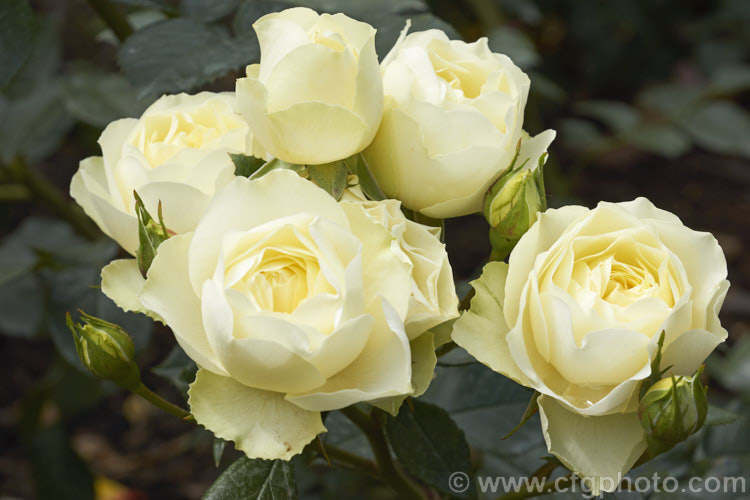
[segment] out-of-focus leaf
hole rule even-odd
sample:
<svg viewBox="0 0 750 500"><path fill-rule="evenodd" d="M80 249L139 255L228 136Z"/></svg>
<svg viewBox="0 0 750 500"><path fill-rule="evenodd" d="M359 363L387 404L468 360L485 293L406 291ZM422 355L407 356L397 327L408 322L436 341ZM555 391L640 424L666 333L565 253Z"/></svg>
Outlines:
<svg viewBox="0 0 750 500"><path fill-rule="evenodd" d="M535 2L530 2L526 0L492 0L503 12L516 17L523 21L526 24L533 26L537 25L542 21L543 17L541 11Z"/></svg>
<svg viewBox="0 0 750 500"><path fill-rule="evenodd" d="M142 350L149 341L153 325L152 321L144 316L122 311L99 290L101 268L117 254L117 246L113 242L105 240L90 242L75 234L67 223L51 219L31 217L26 219L22 225L4 241L0 249L0 255L12 257L21 271L9 274L10 267L0 266L0 295L7 298L0 306L3 317L0 321L0 328L7 333L27 336L32 335L42 327L48 331L62 356L72 365L82 369L70 332L64 323L65 313L83 309L93 315L120 325L132 335L137 351ZM3 281L2 275L11 279Z"/></svg>
<svg viewBox="0 0 750 500"><path fill-rule="evenodd" d="M39 330L44 311L44 301L45 297L36 277L32 273L27 273L4 282L0 286L0 332L10 336L26 338L32 338Z"/></svg>
<svg viewBox="0 0 750 500"><path fill-rule="evenodd" d="M717 426L730 424L739 420L745 418L735 413L714 405L709 405L706 420L704 425L709 426Z"/></svg>
<svg viewBox="0 0 750 500"><path fill-rule="evenodd" d="M202 500L291 500L298 499L294 471L290 462L275 460L271 461L242 457L227 468L212 485L204 496Z"/></svg>
<svg viewBox="0 0 750 500"><path fill-rule="evenodd" d="M488 35L489 41L489 46L492 51L509 56L513 62L521 68L525 70L535 66L540 62L540 57L533 43L526 34L519 30L509 26L502 26L495 29Z"/></svg>
<svg viewBox="0 0 750 500"><path fill-rule="evenodd" d="M650 124L646 124L637 127L627 135L627 139L635 146L645 151L663 156L667 158L676 158L690 150L691 146L691 141L683 132L676 128L668 125Z"/></svg>
<svg viewBox="0 0 750 500"><path fill-rule="evenodd" d="M130 12L126 17L133 30L137 31L157 22L166 19L168 16L162 10L158 10L151 8ZM119 46L121 42L110 28L106 28L96 35L96 40L101 42L108 43L115 46Z"/></svg>
<svg viewBox="0 0 750 500"><path fill-rule="evenodd" d="M730 65L718 68L712 77L710 87L712 91L721 93L730 94L741 92L750 89L750 65Z"/></svg>
<svg viewBox="0 0 750 500"><path fill-rule="evenodd" d="M594 150L600 147L607 139L598 129L594 123L589 120L574 118L568 118L560 121L558 126L560 133L560 137L567 147L577 151L583 151Z"/></svg>
<svg viewBox="0 0 750 500"><path fill-rule="evenodd" d="M446 411L434 405L414 399L413 410L407 405L402 406L397 417L388 416L385 425L386 437L400 464L414 476L448 494L461 498L476 498L477 493L473 477L469 447L462 432ZM456 485L451 482L456 476L451 475L457 472L462 472L467 475L468 486L465 491L456 491ZM464 486L460 483L458 490Z"/></svg>
<svg viewBox="0 0 750 500"><path fill-rule="evenodd" d="M290 1L276 0L243 0L232 21L232 28L235 35L239 37L249 36L253 38L255 37L252 25L256 20L265 15L275 12L279 12L288 8L293 7L299 4Z"/></svg>
<svg viewBox="0 0 750 500"><path fill-rule="evenodd" d="M737 392L750 394L750 337L744 337L737 342L727 353L725 357L712 356L710 366L712 374L720 380L721 384L727 388Z"/></svg>
<svg viewBox="0 0 750 500"><path fill-rule="evenodd" d="M61 44L57 27L49 20L41 18L37 20L38 26L37 32L32 44L31 53L27 61L18 71L4 90L3 95L11 100L22 98L35 93L39 87L45 87L53 84L61 64Z"/></svg>
<svg viewBox="0 0 750 500"><path fill-rule="evenodd" d="M750 158L750 115L734 102L725 100L718 100L706 103L698 107L691 112L683 123L684 127L691 136L696 144L710 151L718 153L739 155Z"/></svg>
<svg viewBox="0 0 750 500"><path fill-rule="evenodd" d="M193 360L187 356L179 345L175 345L172 349L167 357L158 365L154 367L151 371L156 374L169 380L187 400L187 392L190 384L194 381L197 370L197 366Z"/></svg>
<svg viewBox="0 0 750 500"><path fill-rule="evenodd" d="M4 0L0 5L0 89L6 85L30 56L33 48L33 41L36 35L37 27L35 17L27 0Z"/></svg>
<svg viewBox="0 0 750 500"><path fill-rule="evenodd" d="M250 37L232 38L222 27L205 25L194 20L185 18L177 18L156 23L136 32L125 41L118 51L118 60L127 77L138 88L138 97L189 90L206 83L233 70L237 70L258 59L259 53L256 41Z"/></svg>
<svg viewBox="0 0 750 500"><path fill-rule="evenodd" d="M180 6L181 13L185 16L191 17L202 22L212 22L228 15L236 9L241 0L182 0Z"/></svg>
<svg viewBox="0 0 750 500"><path fill-rule="evenodd" d="M62 101L61 87L59 82L52 81L47 85L37 88L33 94L13 100L0 96L0 116L4 117L0 123L0 161L7 163L17 156L21 156L34 163L46 157L56 149L74 122L68 113Z"/></svg>
<svg viewBox="0 0 750 500"><path fill-rule="evenodd" d="M72 449L68 437L60 425L38 431L31 438L29 449L36 496L37 500L94 500L93 478L84 463Z"/></svg>
<svg viewBox="0 0 750 500"><path fill-rule="evenodd" d="M140 116L149 103L145 100L139 101L136 97L135 89L122 75L115 73L105 73L89 69L81 69L74 72L67 77L63 88L64 101L68 112L79 120L94 126L102 128L111 122L120 118Z"/></svg>
<svg viewBox="0 0 750 500"><path fill-rule="evenodd" d="M174 8L169 2L168 0L112 0L120 4L138 7L144 7L160 9L171 12Z"/></svg>
<svg viewBox="0 0 750 500"><path fill-rule="evenodd" d="M636 98L637 105L642 108L660 113L667 116L677 119L681 119L684 114L688 112L697 104L703 93L702 88L685 85L673 84L664 84L646 88L639 93Z"/></svg>
<svg viewBox="0 0 750 500"><path fill-rule="evenodd" d="M50 23L41 23L33 43L30 57L13 78L0 98L0 162L7 163L19 154L31 162L41 160L56 149L74 122L67 112L62 102L61 83L54 75L59 66L59 39L56 31Z"/></svg>
<svg viewBox="0 0 750 500"><path fill-rule="evenodd" d="M530 91L531 95L538 95L553 102L562 104L566 102L568 98L568 93L559 85L550 79L539 73L534 71L530 71L529 75L531 82L531 86Z"/></svg>
<svg viewBox="0 0 750 500"><path fill-rule="evenodd" d="M623 102L615 101L583 101L575 104L574 107L575 112L599 120L616 132L620 132L631 129L639 122L639 114L637 110L631 106Z"/></svg>
<svg viewBox="0 0 750 500"><path fill-rule="evenodd" d="M706 428L704 436L704 448L706 456L713 457L729 455L750 455L750 418L746 417L750 411L750 405L747 401L735 400L726 405L725 409L734 413L746 416L734 422L725 425Z"/></svg>

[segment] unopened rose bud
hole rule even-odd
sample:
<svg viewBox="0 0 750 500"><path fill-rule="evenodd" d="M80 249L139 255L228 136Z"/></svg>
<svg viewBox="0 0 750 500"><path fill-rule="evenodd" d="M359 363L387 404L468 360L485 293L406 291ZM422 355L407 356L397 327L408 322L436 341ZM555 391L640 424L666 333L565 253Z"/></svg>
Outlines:
<svg viewBox="0 0 750 500"><path fill-rule="evenodd" d="M502 260L507 256L525 232L536 222L539 212L546 210L546 198L543 179L542 166L547 154L543 151L536 157L522 157L519 151L512 168L492 185L485 197L483 211L486 219L491 227L490 232L490 239L493 249L492 260Z"/></svg>
<svg viewBox="0 0 750 500"><path fill-rule="evenodd" d="M138 225L139 245L136 255L138 265L142 275L145 279L148 270L156 254L159 245L171 236L164 222L162 215L161 201L158 206L158 222L150 215L138 194L134 191L136 203L135 207L138 220Z"/></svg>
<svg viewBox="0 0 750 500"><path fill-rule="evenodd" d="M706 418L708 407L705 388L700 382L699 378L702 368L693 377L681 376L665 378L656 383L648 389L640 402L638 411L641 423L649 438L658 442L673 445L683 441L701 428Z"/></svg>
<svg viewBox="0 0 750 500"><path fill-rule="evenodd" d="M100 378L112 381L124 388L133 390L140 385L140 372L134 360L134 346L131 337L119 326L80 312L85 324L77 324L72 321L70 314L66 315L66 322L73 335L77 352L81 361L91 373Z"/></svg>

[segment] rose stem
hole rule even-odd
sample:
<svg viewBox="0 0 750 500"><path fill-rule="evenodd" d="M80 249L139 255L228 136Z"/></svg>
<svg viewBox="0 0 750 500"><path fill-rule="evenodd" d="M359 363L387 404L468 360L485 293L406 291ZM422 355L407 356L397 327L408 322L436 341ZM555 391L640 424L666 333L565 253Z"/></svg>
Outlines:
<svg viewBox="0 0 750 500"><path fill-rule="evenodd" d="M359 471L375 479L381 479L377 465L373 461L332 445L323 445L321 441L321 446L324 446L326 456L330 458L331 460L343 465L347 465L354 469Z"/></svg>
<svg viewBox="0 0 750 500"><path fill-rule="evenodd" d="M382 430L383 426L382 418L378 413L377 409L373 409L373 414L369 416L358 408L352 406L339 410L364 433L374 453L381 479L405 500L425 500L426 498L423 492L411 481L398 471L392 459L389 448Z"/></svg>
<svg viewBox="0 0 750 500"><path fill-rule="evenodd" d="M165 400L149 389L142 383L131 391L140 396L153 405L183 420L193 422L195 421L191 414L187 411Z"/></svg>

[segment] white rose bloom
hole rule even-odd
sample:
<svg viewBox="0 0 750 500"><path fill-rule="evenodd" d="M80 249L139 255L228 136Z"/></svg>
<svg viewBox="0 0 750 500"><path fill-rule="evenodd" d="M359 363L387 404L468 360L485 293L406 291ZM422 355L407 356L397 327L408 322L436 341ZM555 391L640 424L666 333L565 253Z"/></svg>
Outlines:
<svg viewBox="0 0 750 500"><path fill-rule="evenodd" d="M252 181L238 177L217 195L194 232L175 236L161 244L139 296L145 307L159 315L172 329L179 344L201 369L191 387L189 404L197 422L236 445L250 457L288 459L324 430L319 412L338 409L362 401L380 402L421 391L431 377L435 351L428 333L410 343L403 325L410 309L412 266L387 228L367 214L361 203L337 203L328 193L290 171L278 170ZM412 351L425 354L417 360Z"/></svg>
<svg viewBox="0 0 750 500"><path fill-rule="evenodd" d="M228 154L245 152L248 128L241 116L235 112L234 94L204 92L194 95L164 95L148 108L139 119L123 119L113 122L106 127L99 140L103 155L83 160L71 183L70 194L104 232L134 256L139 244L133 190L137 191L151 214L156 217L158 202L162 201L165 223L170 230L180 233L192 231L208 205L215 192L234 178L234 166Z"/></svg>
<svg viewBox="0 0 750 500"><path fill-rule="evenodd" d="M261 49L261 63L247 66L247 77L237 80L236 90L242 113L249 124L255 140L270 154L284 161L299 164L320 164L342 159L361 151L371 142L381 118L383 101L382 84L374 43L375 29L369 25L352 19L342 14L318 14L309 9L298 7L267 15L259 19L253 26L258 36Z"/></svg>
<svg viewBox="0 0 750 500"><path fill-rule="evenodd" d="M582 475L593 479L594 492L616 488L618 475L627 472L646 449L646 439L636 412L641 382L649 376L661 332L666 333L661 366L676 375L692 375L711 351L728 336L717 315L729 286L725 257L712 234L687 229L674 214L658 209L643 197L627 203L601 203L593 210L574 205L544 212L511 253L509 264L493 261L473 284L477 293L468 312L454 324L453 339L488 367L542 393L538 400L542 425L548 449L568 467Z"/></svg>
<svg viewBox="0 0 750 500"><path fill-rule="evenodd" d="M455 217L479 211L486 189L511 165L522 131L523 115L529 89L529 79L507 56L491 52L484 37L473 44L450 39L439 29L413 33L407 36L405 31L381 65L385 97L383 120L377 135L364 154L380 186L389 197L401 200L405 207L435 218Z"/></svg>
<svg viewBox="0 0 750 500"><path fill-rule="evenodd" d="M406 218L400 208L400 203L394 199L382 201L360 201L368 216L386 228L395 238L393 242L394 251L401 253L412 267L411 292L409 307L405 322L407 336L412 340L427 330L442 323L458 316L458 301L453 280L452 271L444 245L440 240L440 228L420 224ZM341 203L353 203L344 199Z"/></svg>

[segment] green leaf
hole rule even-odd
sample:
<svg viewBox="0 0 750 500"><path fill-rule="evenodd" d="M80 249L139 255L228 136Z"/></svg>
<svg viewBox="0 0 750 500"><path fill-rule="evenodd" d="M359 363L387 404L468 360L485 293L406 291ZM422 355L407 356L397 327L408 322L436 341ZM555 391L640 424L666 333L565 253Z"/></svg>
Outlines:
<svg viewBox="0 0 750 500"><path fill-rule="evenodd" d="M735 400L729 402L723 409L743 416L743 417L731 423L719 426L706 427L704 437L704 449L706 456L715 457L730 455L750 455L750 418L746 418L750 411L750 402L741 400Z"/></svg>
<svg viewBox="0 0 750 500"><path fill-rule="evenodd" d="M241 0L182 0L180 5L181 15L191 17L197 20L205 23L215 21L228 15L236 9Z"/></svg>
<svg viewBox="0 0 750 500"><path fill-rule="evenodd" d="M258 168L249 178L252 179L256 179L261 177L274 170L281 169L291 170L306 178L307 174L307 167L303 165L294 164L275 158Z"/></svg>
<svg viewBox="0 0 750 500"><path fill-rule="evenodd" d="M259 51L256 41L252 37L232 38L221 26L209 26L188 18L177 18L154 23L136 32L125 41L118 51L118 60L127 77L138 88L138 97L190 90L206 83L233 70L239 70L258 59Z"/></svg>
<svg viewBox="0 0 750 500"><path fill-rule="evenodd" d="M387 198L377 183L369 168L365 159L361 154L356 154L342 161L350 173L358 177L360 187L365 195L370 199L376 201L381 201Z"/></svg>
<svg viewBox="0 0 750 500"><path fill-rule="evenodd" d="M412 411L406 404L401 409L397 417L388 417L385 423L385 431L386 437L400 464L414 476L446 493L462 498L476 498L476 487L474 483L469 447L461 430L446 411L434 405L414 399ZM466 474L471 479L466 492L454 492L449 481L451 475L458 472Z"/></svg>
<svg viewBox="0 0 750 500"><path fill-rule="evenodd" d="M298 498L293 468L290 462L278 460L271 461L242 457L227 468L212 485L204 495L203 500L290 500Z"/></svg>
<svg viewBox="0 0 750 500"><path fill-rule="evenodd" d="M730 424L746 417L744 417L733 412L714 405L708 405L708 413L704 425L709 426L717 426Z"/></svg>
<svg viewBox="0 0 750 500"><path fill-rule="evenodd" d="M336 201L340 200L347 186L347 177L348 173L347 168L343 162L339 161L336 162L318 165L309 165L307 168L310 180L318 186L328 192Z"/></svg>
<svg viewBox="0 0 750 500"><path fill-rule="evenodd" d="M215 466L219 467L227 442L221 438L215 437L213 443L213 455Z"/></svg>
<svg viewBox="0 0 750 500"><path fill-rule="evenodd" d="M635 146L645 151L663 156L667 158L676 158L689 151L692 145L688 137L676 127L668 125L650 124L643 124L632 131L627 135L627 139Z"/></svg>
<svg viewBox="0 0 750 500"><path fill-rule="evenodd" d="M253 23L261 17L268 14L281 11L298 5L298 3L280 0L245 0L240 6L232 21L232 29L234 34L239 37L248 36L254 37L255 35L252 27Z"/></svg>
<svg viewBox="0 0 750 500"><path fill-rule="evenodd" d="M620 132L634 128L639 121L639 114L637 110L631 106L625 103L617 101L587 101L579 102L574 105L574 109L576 113L590 117L599 120L616 132Z"/></svg>
<svg viewBox="0 0 750 500"><path fill-rule="evenodd" d="M488 36L490 49L495 52L507 55L516 65L525 70L535 66L539 63L541 59L532 41L526 34L519 30L508 25L495 28Z"/></svg>
<svg viewBox="0 0 750 500"><path fill-rule="evenodd" d="M90 68L82 67L70 74L65 80L63 87L64 104L69 113L79 120L83 122L102 129L111 122L122 118L140 116L150 101L137 99L135 89L122 75L115 73L106 73Z"/></svg>
<svg viewBox="0 0 750 500"><path fill-rule="evenodd" d="M158 365L150 369L153 373L162 377L170 381L185 398L187 400L188 385L194 381L197 370L197 365L192 359L188 357L179 345L175 345L165 359Z"/></svg>
<svg viewBox="0 0 750 500"><path fill-rule="evenodd" d="M541 394L535 390L530 399L527 407L522 416L520 421L517 426L512 429L503 439L506 439L513 435L517 431L532 417L539 411L538 398Z"/></svg>
<svg viewBox="0 0 750 500"><path fill-rule="evenodd" d="M5 240L0 248L0 255L13 255L19 270L14 274L7 271L12 268L0 264L0 294L10 298L15 294L26 299L22 305L12 307L13 301L1 301L2 321L20 326L16 333L26 335L41 330L48 332L61 355L71 364L79 369L84 370L78 358L72 336L65 324L65 313L83 309L96 316L119 325L132 334L138 352L148 343L153 327L152 321L141 315L123 312L99 290L101 268L116 255L118 248L114 242L104 239L92 242L85 240L76 234L68 224L58 220L30 217L11 235ZM13 281L2 282L3 275L10 276Z"/></svg>
<svg viewBox="0 0 750 500"><path fill-rule="evenodd" d="M725 94L732 94L741 92L750 89L750 65L727 65L719 67L712 76L710 86L713 91Z"/></svg>
<svg viewBox="0 0 750 500"><path fill-rule="evenodd" d="M688 115L684 123L685 129L692 137L696 144L712 152L738 155L750 158L750 119L750 115L737 104L730 101L721 100L709 102L697 108Z"/></svg>
<svg viewBox="0 0 750 500"><path fill-rule="evenodd" d="M636 101L639 107L654 111L680 121L683 115L691 110L699 101L702 98L703 88L681 84L664 84L646 88L637 95Z"/></svg>
<svg viewBox="0 0 750 500"><path fill-rule="evenodd" d="M174 8L170 4L169 0L112 0L115 2L120 4L138 7L154 8L164 10L171 12Z"/></svg>
<svg viewBox="0 0 750 500"><path fill-rule="evenodd" d="M540 429L539 418L534 416L509 439L502 440L517 424L527 407L532 391L478 363L469 365L457 367L436 367L436 376L427 392L421 399L444 408L464 431L468 442L480 457L481 470L477 473L488 475L528 475L542 465L541 457L548 453ZM463 349L457 348L439 360L456 363L473 360Z"/></svg>
<svg viewBox="0 0 750 500"><path fill-rule="evenodd" d="M731 390L741 393L750 394L750 337L746 336L739 340L723 357L712 356L709 366L713 375L718 378L723 386Z"/></svg>
<svg viewBox="0 0 750 500"><path fill-rule="evenodd" d="M228 153L235 166L235 176L250 177L267 162L263 159L243 154L238 154Z"/></svg>
<svg viewBox="0 0 750 500"><path fill-rule="evenodd" d="M38 27L33 13L27 0L4 0L0 5L0 88L4 87L9 82L31 55L33 47L33 41L36 36Z"/></svg>

